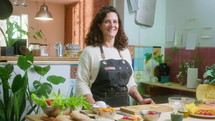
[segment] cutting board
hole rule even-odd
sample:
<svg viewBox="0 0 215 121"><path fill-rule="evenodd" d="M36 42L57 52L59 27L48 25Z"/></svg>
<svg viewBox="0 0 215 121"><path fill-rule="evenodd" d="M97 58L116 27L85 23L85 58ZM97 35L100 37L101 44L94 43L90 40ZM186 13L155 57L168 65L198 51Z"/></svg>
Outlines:
<svg viewBox="0 0 215 121"><path fill-rule="evenodd" d="M122 107L121 106L120 111L134 115L139 115L141 110L148 110L152 111L167 112L172 112L173 110L173 108L169 106L156 104L150 104L148 105L140 105L130 106Z"/></svg>

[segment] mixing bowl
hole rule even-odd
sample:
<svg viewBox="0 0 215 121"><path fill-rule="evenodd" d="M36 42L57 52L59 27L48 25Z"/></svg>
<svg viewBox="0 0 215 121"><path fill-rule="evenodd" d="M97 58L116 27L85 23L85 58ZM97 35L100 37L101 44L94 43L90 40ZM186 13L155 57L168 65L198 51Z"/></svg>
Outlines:
<svg viewBox="0 0 215 121"><path fill-rule="evenodd" d="M47 106L43 106L41 107L44 113L49 117L54 117L58 116L61 112L66 115L70 114L72 110L70 109L72 108L67 108L66 110L62 111L61 107L55 107Z"/></svg>

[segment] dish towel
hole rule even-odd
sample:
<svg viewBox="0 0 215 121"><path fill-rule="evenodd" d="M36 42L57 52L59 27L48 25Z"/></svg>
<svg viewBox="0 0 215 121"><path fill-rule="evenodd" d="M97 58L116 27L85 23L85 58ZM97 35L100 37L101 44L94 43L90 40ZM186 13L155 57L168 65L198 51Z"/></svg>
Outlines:
<svg viewBox="0 0 215 121"><path fill-rule="evenodd" d="M148 27L152 27L154 23L155 8L156 6L156 0L138 0L138 8L139 8L136 12L136 18L135 20L136 24Z"/></svg>

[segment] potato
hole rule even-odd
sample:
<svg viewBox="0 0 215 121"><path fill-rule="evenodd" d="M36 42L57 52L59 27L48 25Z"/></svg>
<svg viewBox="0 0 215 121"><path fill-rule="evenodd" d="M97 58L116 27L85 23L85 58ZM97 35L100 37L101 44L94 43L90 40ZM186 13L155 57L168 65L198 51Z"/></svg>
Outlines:
<svg viewBox="0 0 215 121"><path fill-rule="evenodd" d="M75 121L92 121L92 119L85 115L77 111L73 111L70 115L71 119Z"/></svg>

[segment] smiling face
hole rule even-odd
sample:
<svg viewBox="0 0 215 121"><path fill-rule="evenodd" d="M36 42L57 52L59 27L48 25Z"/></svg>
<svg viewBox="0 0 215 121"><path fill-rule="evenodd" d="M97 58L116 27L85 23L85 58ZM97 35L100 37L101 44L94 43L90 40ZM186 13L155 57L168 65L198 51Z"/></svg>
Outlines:
<svg viewBox="0 0 215 121"><path fill-rule="evenodd" d="M103 35L103 39L106 41L110 39L114 39L118 31L119 27L119 23L117 14L115 12L112 12L108 13L101 24L99 24L100 30L101 30Z"/></svg>

